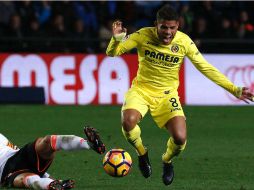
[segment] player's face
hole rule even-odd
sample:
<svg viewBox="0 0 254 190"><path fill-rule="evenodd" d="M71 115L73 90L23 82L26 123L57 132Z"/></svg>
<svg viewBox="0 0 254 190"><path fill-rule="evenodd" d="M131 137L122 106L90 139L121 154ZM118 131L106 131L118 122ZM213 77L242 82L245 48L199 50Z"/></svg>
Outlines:
<svg viewBox="0 0 254 190"><path fill-rule="evenodd" d="M175 35L177 31L179 26L179 22L175 20L159 20L161 21L156 21L156 26L159 39L162 43L166 45L170 44L170 43Z"/></svg>

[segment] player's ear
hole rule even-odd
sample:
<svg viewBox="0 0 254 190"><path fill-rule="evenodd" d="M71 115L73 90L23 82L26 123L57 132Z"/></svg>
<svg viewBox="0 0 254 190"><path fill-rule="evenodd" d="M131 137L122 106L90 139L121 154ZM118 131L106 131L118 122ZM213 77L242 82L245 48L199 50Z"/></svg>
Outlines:
<svg viewBox="0 0 254 190"><path fill-rule="evenodd" d="M179 20L176 21L177 27L178 29L179 27Z"/></svg>
<svg viewBox="0 0 254 190"><path fill-rule="evenodd" d="M154 26L157 27L157 21L155 19L154 24Z"/></svg>

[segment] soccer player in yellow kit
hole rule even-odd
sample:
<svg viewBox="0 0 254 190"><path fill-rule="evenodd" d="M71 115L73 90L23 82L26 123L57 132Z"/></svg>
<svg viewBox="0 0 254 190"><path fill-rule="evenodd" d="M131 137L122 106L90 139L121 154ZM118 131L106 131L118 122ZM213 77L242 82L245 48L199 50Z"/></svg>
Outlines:
<svg viewBox="0 0 254 190"><path fill-rule="evenodd" d="M133 81L131 87L125 95L124 103L122 107L122 132L130 144L135 147L138 154L139 162L139 168L143 176L147 179L152 173L151 165L149 161L148 151L142 142L141 135L141 131L138 125L149 109L154 120L159 128L165 128L171 136L168 141L165 153L162 155L163 169L162 179L165 185L170 185L174 177L172 158L178 155L183 151L186 145L187 134L185 116L179 100L177 89L179 84L179 71L182 63L185 56L187 56L198 70L208 78L238 98L245 101L249 100L253 101L253 94L245 87L237 87L215 68L206 61L188 35L178 31L179 22L177 12L171 7L165 4L157 13L155 27L147 27L139 30L130 35L125 36L127 31L119 20L114 22L112 28L113 36L109 44L106 52L108 56L117 56L129 51L134 48L137 48L139 66L136 78Z"/></svg>

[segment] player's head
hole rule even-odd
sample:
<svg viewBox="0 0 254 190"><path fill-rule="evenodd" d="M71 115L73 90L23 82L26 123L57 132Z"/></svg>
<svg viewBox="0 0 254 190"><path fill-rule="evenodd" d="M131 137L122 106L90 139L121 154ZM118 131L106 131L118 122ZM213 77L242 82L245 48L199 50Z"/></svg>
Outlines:
<svg viewBox="0 0 254 190"><path fill-rule="evenodd" d="M156 20L155 25L157 29L158 33L158 36L161 42L166 45L170 43L177 31L179 26L179 20L178 22L179 17L176 11L169 5L164 5L163 7L159 9L156 16Z"/></svg>

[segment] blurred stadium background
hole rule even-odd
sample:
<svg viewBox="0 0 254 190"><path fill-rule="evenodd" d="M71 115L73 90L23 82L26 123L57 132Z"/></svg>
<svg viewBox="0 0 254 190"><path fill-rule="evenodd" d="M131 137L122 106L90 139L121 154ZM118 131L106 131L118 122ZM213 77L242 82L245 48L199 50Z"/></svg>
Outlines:
<svg viewBox="0 0 254 190"><path fill-rule="evenodd" d="M152 26L155 19L156 10L164 4L169 3L180 12L180 30L190 35L208 61L216 67L238 86L248 86L254 93L254 1L89 1L0 1L0 131L20 146L36 137L48 134L71 134L82 135L82 126L89 123L100 130L103 139L108 148L120 147L126 149L132 156L134 163L133 170L127 177L115 179L104 173L102 166L102 157L91 152L60 152L49 172L56 177L77 179L77 189L169 189L162 184L161 177L161 155L165 149L167 138L167 133L157 128L149 115L141 122L143 139L150 151L153 173L151 179L146 180L140 174L137 168L137 160L135 152L125 140L121 133L120 120L120 112L124 94L129 87L137 71L137 56L134 51L120 57L110 58L105 55L105 49L110 38L112 21L118 18L122 20L129 34L144 26ZM183 64L180 74L181 78L179 90L180 97L187 117L187 124L189 128L189 137L187 149L175 162L176 178L171 188L177 190L254 190L253 174L254 144L253 136L254 132L253 104L248 105L239 101L201 75L186 58Z"/></svg>
<svg viewBox="0 0 254 190"><path fill-rule="evenodd" d="M19 2L8 1L0 2L0 9L1 13L0 22L0 35L1 33L0 46L1 52L61 52L104 53L107 42L111 35L111 25L113 20L117 18L122 20L130 33L142 27L153 25L156 11L160 6L168 2L162 1L85 1L81 2L75 1L62 1L57 2L45 1L17 1ZM191 36L196 42L202 52L209 53L253 53L254 26L253 25L253 11L254 3L250 1L172 1L168 3L177 9L181 15L180 20L181 30ZM15 44L13 47L11 43Z"/></svg>

